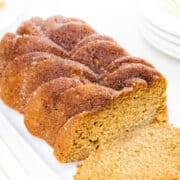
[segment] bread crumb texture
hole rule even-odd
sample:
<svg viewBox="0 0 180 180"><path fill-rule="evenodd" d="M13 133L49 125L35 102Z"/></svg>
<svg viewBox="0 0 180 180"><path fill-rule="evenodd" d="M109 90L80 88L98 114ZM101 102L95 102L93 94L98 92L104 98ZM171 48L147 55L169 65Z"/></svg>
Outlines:
<svg viewBox="0 0 180 180"><path fill-rule="evenodd" d="M129 179L134 180L180 180L180 129L171 126L166 124L153 124L151 125L134 131L129 133L125 136L122 136L112 141L96 151L91 154L85 161L83 165L78 167L78 171L74 179L77 180L89 179L96 180L107 180L111 179L116 180L122 179L123 180Z"/></svg>

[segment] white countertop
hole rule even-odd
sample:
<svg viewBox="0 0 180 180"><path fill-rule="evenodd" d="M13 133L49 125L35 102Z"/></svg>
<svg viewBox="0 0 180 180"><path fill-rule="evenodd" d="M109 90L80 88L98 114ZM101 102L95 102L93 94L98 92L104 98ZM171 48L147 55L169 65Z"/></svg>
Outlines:
<svg viewBox="0 0 180 180"><path fill-rule="evenodd" d="M103 34L109 35L113 37L134 56L138 56L146 59L155 65L158 70L164 74L168 81L168 105L170 117L170 121L174 124L180 126L180 109L179 111L180 103L180 60L174 59L163 54L152 47L145 41L139 31L138 15L136 7L136 1L128 0L125 1L121 0L93 0L89 1L81 0L33 0L29 1L26 1L26 8L23 15L19 18L19 22L29 17L38 15L46 17L51 15L60 14L64 15L68 17L75 17L82 18L95 28L95 29ZM6 176L3 172L3 167L1 167L2 160L2 155L0 152L0 179L5 178L6 180ZM5 30L8 31L15 29L17 25L14 25ZM0 139L0 150L4 143L3 144L4 139ZM14 176L14 178L7 178L8 179L20 180ZM22 177L25 176L24 171L22 171ZM7 152L5 156L10 152L5 150L3 152ZM16 139L12 139L12 141L16 141ZM4 144L4 149L7 148ZM20 169L19 167L18 171L19 173ZM12 14L13 17L13 11Z"/></svg>

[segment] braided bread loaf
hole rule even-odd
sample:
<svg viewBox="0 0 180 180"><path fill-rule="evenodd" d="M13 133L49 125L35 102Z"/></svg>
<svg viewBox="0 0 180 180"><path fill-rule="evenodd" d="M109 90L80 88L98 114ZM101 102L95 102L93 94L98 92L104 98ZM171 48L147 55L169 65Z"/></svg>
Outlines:
<svg viewBox="0 0 180 180"><path fill-rule="evenodd" d="M56 16L43 20L42 18L36 17L22 23L15 34L7 33L2 39L0 43L0 78L1 98L6 104L25 115L25 125L32 134L43 139L54 148L54 153L57 159L62 162L69 162L86 159L92 150L97 149L109 141L137 127L157 121L166 121L167 117L166 108L166 80L151 64L140 58L133 57L113 39L107 36L101 35L82 20L74 18L66 18L62 16Z"/></svg>

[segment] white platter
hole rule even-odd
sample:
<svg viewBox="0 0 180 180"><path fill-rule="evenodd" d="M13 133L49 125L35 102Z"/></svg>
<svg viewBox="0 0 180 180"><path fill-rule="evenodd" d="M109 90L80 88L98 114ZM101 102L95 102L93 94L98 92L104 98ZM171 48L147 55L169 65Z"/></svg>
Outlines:
<svg viewBox="0 0 180 180"><path fill-rule="evenodd" d="M140 26L140 30L145 39L154 47L164 53L170 56L179 60L180 60L180 45L177 45L168 41L165 39L164 39L156 34L150 29L145 26L146 25L141 24Z"/></svg>
<svg viewBox="0 0 180 180"><path fill-rule="evenodd" d="M76 172L76 165L79 163L74 163L62 164L57 161L53 155L53 149L42 140L32 136L27 130L24 125L23 116L6 106L0 100L0 136L7 145L11 150L15 156L19 163L23 167L25 172L29 175L30 179L35 180L40 180L42 179L47 180L69 180L73 179L73 176Z"/></svg>
<svg viewBox="0 0 180 180"><path fill-rule="evenodd" d="M142 25L144 26L158 36L168 42L180 47L180 37L176 36L173 35L164 31L163 31L152 24L144 18L142 17L140 17Z"/></svg>
<svg viewBox="0 0 180 180"><path fill-rule="evenodd" d="M138 8L141 15L145 18L151 23L158 28L173 35L180 37L180 15L175 13L171 10L169 6L170 6L167 2L167 0L138 0Z"/></svg>

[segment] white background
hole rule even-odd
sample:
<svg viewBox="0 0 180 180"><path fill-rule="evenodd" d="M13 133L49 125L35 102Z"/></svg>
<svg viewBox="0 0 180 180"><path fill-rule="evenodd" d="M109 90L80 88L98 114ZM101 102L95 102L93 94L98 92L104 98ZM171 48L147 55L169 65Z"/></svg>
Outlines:
<svg viewBox="0 0 180 180"><path fill-rule="evenodd" d="M180 60L174 59L163 54L152 47L144 40L139 30L139 21L137 9L135 0L71 0L32 0L30 1L25 1L26 9L22 6L24 11L23 15L19 18L19 22L27 18L32 16L39 15L45 17L52 15L61 14L68 17L76 17L84 19L98 31L103 34L109 35L116 39L119 43L129 51L132 55L141 57L149 61L155 65L158 70L162 72L168 81L168 106L169 110L170 120L173 124L180 126ZM16 24L6 29L6 31L12 30L16 28ZM12 141L16 141L16 139L12 137ZM11 17L15 13L17 12L12 12ZM39 173L43 173L41 170Z"/></svg>

